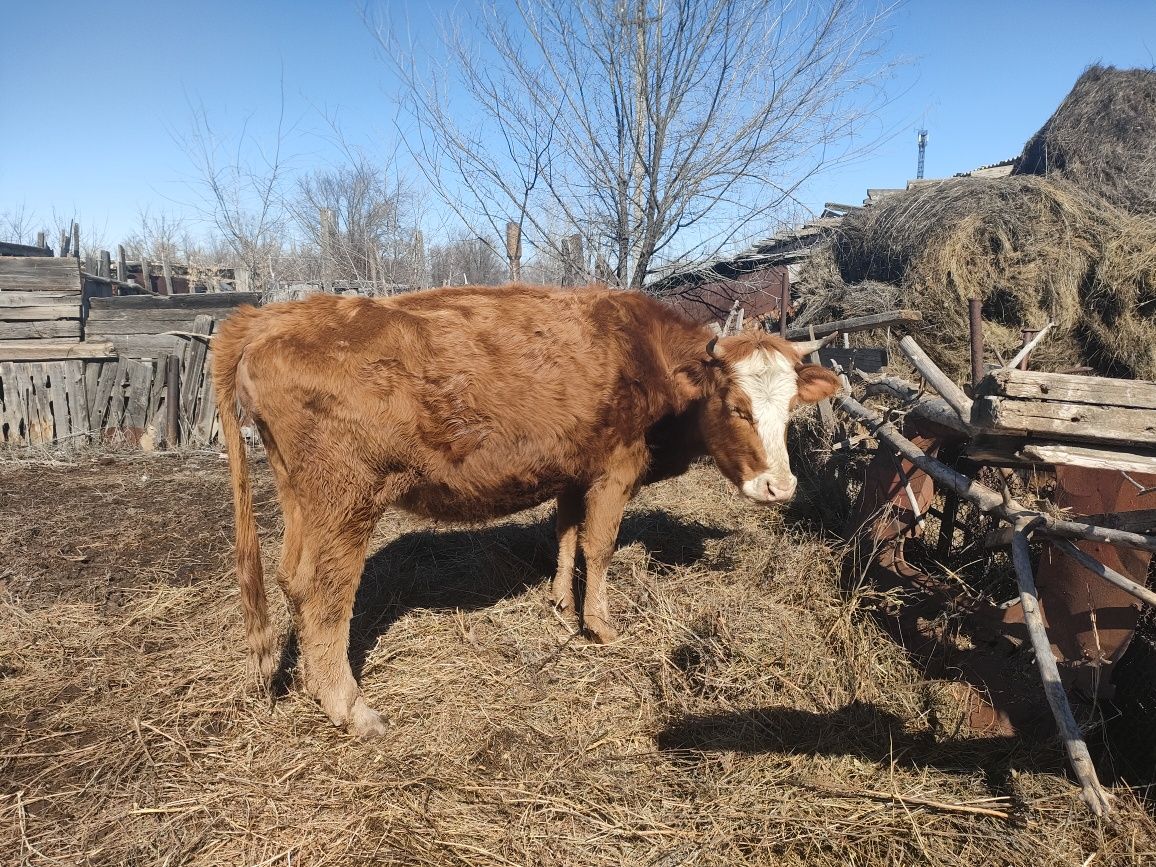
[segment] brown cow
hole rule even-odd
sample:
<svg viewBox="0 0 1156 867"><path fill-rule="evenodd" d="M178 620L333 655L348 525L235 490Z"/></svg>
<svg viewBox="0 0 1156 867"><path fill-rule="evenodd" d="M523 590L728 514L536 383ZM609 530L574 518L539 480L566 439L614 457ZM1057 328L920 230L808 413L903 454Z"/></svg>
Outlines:
<svg viewBox="0 0 1156 867"><path fill-rule="evenodd" d="M467 287L419 291L385 300L322 294L258 309L243 307L223 325L214 341L213 375L234 493L237 568L248 643L258 671L267 682L276 667L277 649L268 617L240 417L255 423L268 455L286 521L278 581L290 603L301 652L305 686L333 721L363 735L384 733L384 722L362 699L348 661L349 622L371 532L384 509L392 505L429 518L479 522L557 499L558 564L551 595L560 608L572 608L575 555L580 541L587 566L583 626L598 642L614 639L604 582L625 505L642 484L680 474L697 458L710 455L726 477L757 503L789 500L796 485L787 458L785 431L791 407L830 396L839 385L832 372L800 361L811 348L758 333L718 339L665 304L642 294L602 289L563 292L525 286Z"/></svg>

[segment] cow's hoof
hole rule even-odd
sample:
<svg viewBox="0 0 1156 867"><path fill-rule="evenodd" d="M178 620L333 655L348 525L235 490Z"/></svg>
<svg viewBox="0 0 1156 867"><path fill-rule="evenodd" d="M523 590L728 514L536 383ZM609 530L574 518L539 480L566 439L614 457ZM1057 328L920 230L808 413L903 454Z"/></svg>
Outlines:
<svg viewBox="0 0 1156 867"><path fill-rule="evenodd" d="M618 637L618 632L608 621L601 618L587 618L584 624L584 630L590 639L596 643L601 644L608 644L614 642Z"/></svg>
<svg viewBox="0 0 1156 867"><path fill-rule="evenodd" d="M552 608L560 613L567 613L573 610L574 605L573 598L557 598L552 594L547 597L548 603Z"/></svg>
<svg viewBox="0 0 1156 867"><path fill-rule="evenodd" d="M351 711L348 727L350 732L358 737L367 738L379 737L385 735L388 729L386 723L379 713L373 710L359 698L355 703Z"/></svg>

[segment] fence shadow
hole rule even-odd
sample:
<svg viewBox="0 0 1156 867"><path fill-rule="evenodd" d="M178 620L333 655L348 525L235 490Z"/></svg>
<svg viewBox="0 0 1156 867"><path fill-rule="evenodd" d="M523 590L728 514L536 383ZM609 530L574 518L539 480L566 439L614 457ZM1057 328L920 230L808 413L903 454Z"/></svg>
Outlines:
<svg viewBox="0 0 1156 867"><path fill-rule="evenodd" d="M1065 769L1062 750L1034 749L1021 738L1000 736L937 740L929 733L909 733L901 718L870 703L854 702L830 712L814 712L785 707L768 707L729 712L686 715L670 723L656 735L657 747L676 761L693 764L715 752L728 752L820 756L853 756L878 764L915 768L930 767L968 775L982 770L993 793L1008 794L1011 769L1024 766L1062 773Z"/></svg>

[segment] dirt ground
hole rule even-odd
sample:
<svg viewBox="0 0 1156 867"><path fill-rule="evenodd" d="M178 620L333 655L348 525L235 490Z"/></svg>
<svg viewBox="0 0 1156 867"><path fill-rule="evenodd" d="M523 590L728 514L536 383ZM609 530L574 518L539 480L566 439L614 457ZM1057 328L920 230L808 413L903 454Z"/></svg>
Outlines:
<svg viewBox="0 0 1156 867"><path fill-rule="evenodd" d="M237 591L230 564L231 518L225 463L216 455L80 455L58 462L0 459L0 864L291 864L642 865L739 864L1136 865L1156 863L1156 826L1131 789L1117 785L1115 816L1099 822L1084 811L1057 744L968 736L950 685L925 681L860 610L864 592L840 588L839 557L803 505L790 512L764 511L741 502L709 466L642 492L627 514L611 574L611 603L624 635L610 647L588 645L545 605L555 548L549 507L479 528L433 527L390 512L377 530L357 604L352 655L369 702L388 716L391 732L376 742L357 741L339 731L290 684L272 703L247 681ZM266 467L257 463L257 498L267 567L274 562L281 529ZM271 580L273 609L286 626L280 594Z"/></svg>

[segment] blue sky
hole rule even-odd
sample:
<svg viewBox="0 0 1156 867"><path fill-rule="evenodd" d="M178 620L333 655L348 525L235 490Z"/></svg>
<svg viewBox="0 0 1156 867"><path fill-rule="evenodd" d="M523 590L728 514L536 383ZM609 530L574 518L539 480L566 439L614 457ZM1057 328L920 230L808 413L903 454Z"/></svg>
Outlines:
<svg viewBox="0 0 1156 867"><path fill-rule="evenodd" d="M347 140L383 158L396 152L392 78L353 0L204 0L176 3L165 0L60 0L51 4L7 3L0 38L0 213L22 207L51 231L55 217L78 216L89 237L111 247L136 228L141 210L193 216L192 168L181 144L191 126L192 106L203 106L216 131L234 139L244 124L254 140L272 135L285 89L286 151L302 170L338 160L325 117L337 117ZM1025 140L1044 122L1088 63L1151 67L1156 63L1156 2L1125 0L1094 2L960 2L910 0L892 17L888 55L907 60L890 87L893 99L878 119L878 129L894 134L869 157L820 177L806 188L803 202L817 211L825 201L858 203L868 187L900 186L916 172L915 130L922 124L929 130L926 176L938 178L1017 155ZM378 7L395 15L405 10L416 31L428 30L435 14L451 7L447 2L383 2Z"/></svg>

